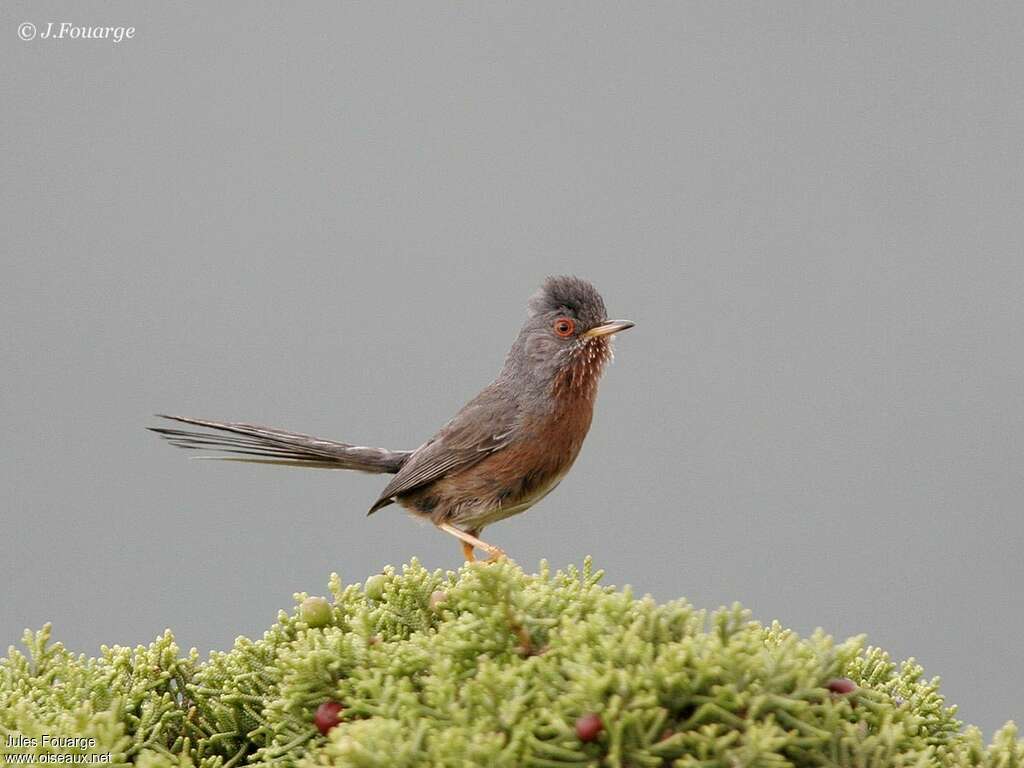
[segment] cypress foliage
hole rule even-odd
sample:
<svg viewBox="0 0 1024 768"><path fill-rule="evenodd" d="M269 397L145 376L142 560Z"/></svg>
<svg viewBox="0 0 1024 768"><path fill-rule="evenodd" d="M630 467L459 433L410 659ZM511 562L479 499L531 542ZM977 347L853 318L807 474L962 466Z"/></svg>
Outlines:
<svg viewBox="0 0 1024 768"><path fill-rule="evenodd" d="M239 638L232 649L201 661L195 651L183 654L168 630L147 647L103 647L98 658L78 657L50 638L50 627L24 634L25 653L12 648L0 664L0 736L42 739L42 735L92 737L96 745L2 747L7 753L61 754L111 753L111 764L163 768L233 768L241 765L367 768L427 766L702 768L1024 768L1024 745L1009 722L986 747L977 728L965 729L914 660L898 664L859 637L838 643L819 631L805 639L777 624L759 625L738 605L707 614L680 600L663 604L598 584L602 574L590 566L528 575L511 563L465 566L457 572L429 572L414 560L399 572L389 568L363 585L342 585L336 574L330 578L331 605L296 594L296 605L257 640Z"/></svg>

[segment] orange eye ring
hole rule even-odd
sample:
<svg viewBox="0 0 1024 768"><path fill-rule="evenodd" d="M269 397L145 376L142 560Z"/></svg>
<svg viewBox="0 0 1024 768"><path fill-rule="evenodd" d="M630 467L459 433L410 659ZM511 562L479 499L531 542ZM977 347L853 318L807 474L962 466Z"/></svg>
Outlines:
<svg viewBox="0 0 1024 768"><path fill-rule="evenodd" d="M556 335L563 338L567 338L573 336L575 329L575 323L570 317L558 317L553 324L553 329Z"/></svg>

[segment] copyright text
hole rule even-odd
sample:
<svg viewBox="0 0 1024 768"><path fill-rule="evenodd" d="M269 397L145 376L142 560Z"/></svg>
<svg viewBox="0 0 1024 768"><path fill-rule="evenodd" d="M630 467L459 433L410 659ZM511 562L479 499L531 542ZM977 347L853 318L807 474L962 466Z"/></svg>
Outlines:
<svg viewBox="0 0 1024 768"><path fill-rule="evenodd" d="M35 39L46 40L79 40L102 39L118 43L135 37L136 31L135 26L103 26L81 25L70 22L49 22L38 28L34 23L25 21L20 24L17 31L19 38L25 41L30 41Z"/></svg>

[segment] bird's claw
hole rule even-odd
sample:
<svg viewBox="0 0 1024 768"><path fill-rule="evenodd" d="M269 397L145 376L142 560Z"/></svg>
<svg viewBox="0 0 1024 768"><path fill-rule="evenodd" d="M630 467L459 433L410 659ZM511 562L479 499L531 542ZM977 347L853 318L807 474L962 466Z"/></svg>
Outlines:
<svg viewBox="0 0 1024 768"><path fill-rule="evenodd" d="M494 547L487 551L488 555L484 562L489 563L495 563L503 559L508 560L510 559L505 551L496 547Z"/></svg>

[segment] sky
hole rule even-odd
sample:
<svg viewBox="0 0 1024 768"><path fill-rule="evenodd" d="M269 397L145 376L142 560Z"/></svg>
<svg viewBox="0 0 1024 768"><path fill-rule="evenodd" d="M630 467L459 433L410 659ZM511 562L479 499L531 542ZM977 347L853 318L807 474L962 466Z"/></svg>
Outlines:
<svg viewBox="0 0 1024 768"><path fill-rule="evenodd" d="M432 569L461 564L457 541L393 507L364 516L385 481L381 476L196 462L147 433L155 412L260 423L354 443L404 449L417 447L495 376L525 316L527 299L548 274L578 274L598 286L612 316L634 320L603 380L591 432L570 475L534 509L489 528L486 537L531 571L545 558L557 569L592 555L608 583L709 608L740 601L759 619L843 637L863 633L898 659L914 656L968 720L990 732L1009 718L1024 719L1021 664L1024 499L1024 248L1024 5L977 3L436 3L172 4L149 2L9 2L0 7L0 267L0 480L3 490L0 645L47 621L70 649L95 655L100 643L137 645L172 627L181 646L225 650L237 635L258 636L299 591L323 595L331 571L350 584L415 556ZM41 38L49 25L135 27L130 39Z"/></svg>

